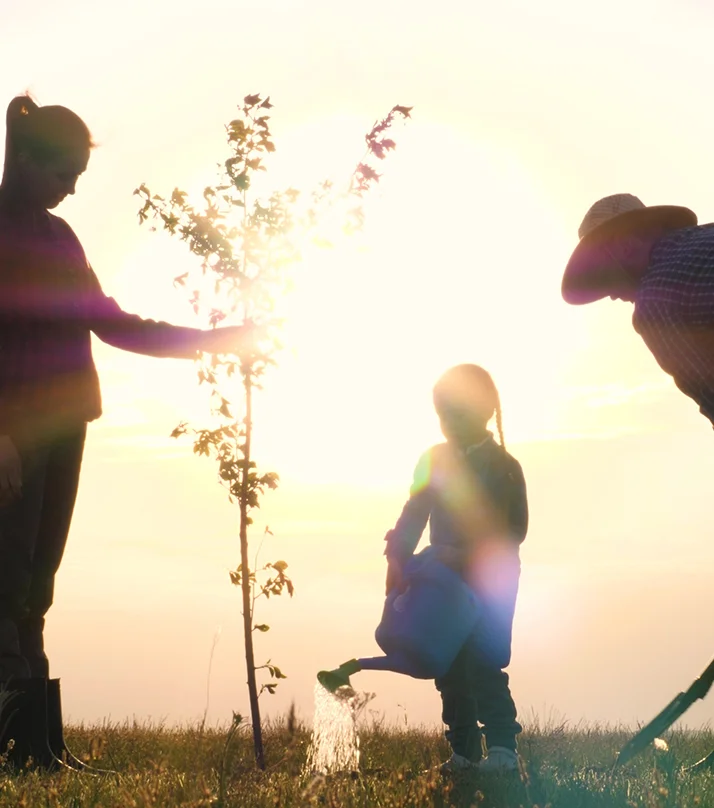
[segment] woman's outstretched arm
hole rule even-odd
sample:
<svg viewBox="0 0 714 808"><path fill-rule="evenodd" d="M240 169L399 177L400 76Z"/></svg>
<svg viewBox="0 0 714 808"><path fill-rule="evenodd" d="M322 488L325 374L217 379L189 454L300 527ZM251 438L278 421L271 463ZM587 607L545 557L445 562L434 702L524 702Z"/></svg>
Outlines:
<svg viewBox="0 0 714 808"><path fill-rule="evenodd" d="M144 318L124 311L114 299L105 295L94 273L91 269L91 291L86 307L86 316L89 328L104 342L120 349L150 356L166 358L195 358L197 351L242 353L242 349L249 346L252 333L249 327L233 327L208 330L189 328Z"/></svg>

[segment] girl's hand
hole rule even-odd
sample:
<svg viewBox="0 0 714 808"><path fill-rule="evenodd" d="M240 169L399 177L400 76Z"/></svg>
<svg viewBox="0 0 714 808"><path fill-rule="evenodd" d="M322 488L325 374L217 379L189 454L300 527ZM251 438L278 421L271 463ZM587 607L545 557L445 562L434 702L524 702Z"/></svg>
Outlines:
<svg viewBox="0 0 714 808"><path fill-rule="evenodd" d="M395 589L401 593L406 587L406 582L404 576L402 565L397 561L393 559L388 561L388 567L386 581L386 595L389 595L390 592Z"/></svg>
<svg viewBox="0 0 714 808"><path fill-rule="evenodd" d="M467 561L468 555L464 549L450 546L439 546L436 553L436 558L442 563L447 566L455 568L461 568L465 566Z"/></svg>
<svg viewBox="0 0 714 808"><path fill-rule="evenodd" d="M22 469L20 456L11 438L6 435L0 435L0 506L7 504L13 499L20 496L22 492Z"/></svg>

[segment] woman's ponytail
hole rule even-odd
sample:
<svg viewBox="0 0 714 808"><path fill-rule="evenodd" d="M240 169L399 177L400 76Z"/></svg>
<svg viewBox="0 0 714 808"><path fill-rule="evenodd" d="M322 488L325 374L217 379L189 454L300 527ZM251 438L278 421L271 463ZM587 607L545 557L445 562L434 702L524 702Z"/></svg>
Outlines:
<svg viewBox="0 0 714 808"><path fill-rule="evenodd" d="M25 153L33 160L40 163L45 163L64 155L91 149L94 145L88 128L82 119L69 109L59 106L39 106L28 94L14 97L8 105L6 113L6 135L5 170L14 168L21 153Z"/></svg>
<svg viewBox="0 0 714 808"><path fill-rule="evenodd" d="M22 95L14 98L10 101L6 113L6 138L5 161L6 167L10 161L15 161L22 148L23 141L27 139L30 116L37 112L38 106L29 95Z"/></svg>

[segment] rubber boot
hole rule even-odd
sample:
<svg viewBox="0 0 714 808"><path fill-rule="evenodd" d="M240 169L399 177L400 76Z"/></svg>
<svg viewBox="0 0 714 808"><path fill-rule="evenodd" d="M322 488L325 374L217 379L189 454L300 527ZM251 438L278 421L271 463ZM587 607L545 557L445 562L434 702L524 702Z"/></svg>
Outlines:
<svg viewBox="0 0 714 808"><path fill-rule="evenodd" d="M95 768L86 764L75 756L67 747L64 739L61 700L60 679L50 679L47 683L47 733L49 746L54 756L64 764L72 769L93 775L104 775L117 774L113 771Z"/></svg>
<svg viewBox="0 0 714 808"><path fill-rule="evenodd" d="M46 680L42 678L12 679L4 685L3 692L4 701L0 710L0 753L7 754L8 764L15 768L24 768L30 765L49 770L60 769L62 765L53 754L48 742L47 725L47 695ZM8 746L12 740L12 747L8 752Z"/></svg>

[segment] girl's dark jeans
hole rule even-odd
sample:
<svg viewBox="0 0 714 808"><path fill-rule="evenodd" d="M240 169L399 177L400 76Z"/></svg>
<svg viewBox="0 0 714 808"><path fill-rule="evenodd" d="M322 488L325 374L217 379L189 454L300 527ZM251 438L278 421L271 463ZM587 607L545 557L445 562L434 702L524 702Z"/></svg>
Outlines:
<svg viewBox="0 0 714 808"><path fill-rule="evenodd" d="M44 650L43 633L45 616L53 602L54 582L65 549L77 493L87 426L83 424L54 437L21 449L23 490L21 496L0 508L0 682L13 678L49 677L49 664Z"/></svg>
<svg viewBox="0 0 714 808"><path fill-rule="evenodd" d="M510 663L512 630L520 570L516 552L511 560L503 559L499 566L499 586L487 594L481 594L484 612L482 619L463 647L449 671L435 683L442 700L442 719L447 728L445 735L455 753L475 762L482 757L481 739L484 734L487 747L499 746L516 750L516 737L523 729L516 719L517 712L509 687L509 677L503 669Z"/></svg>

